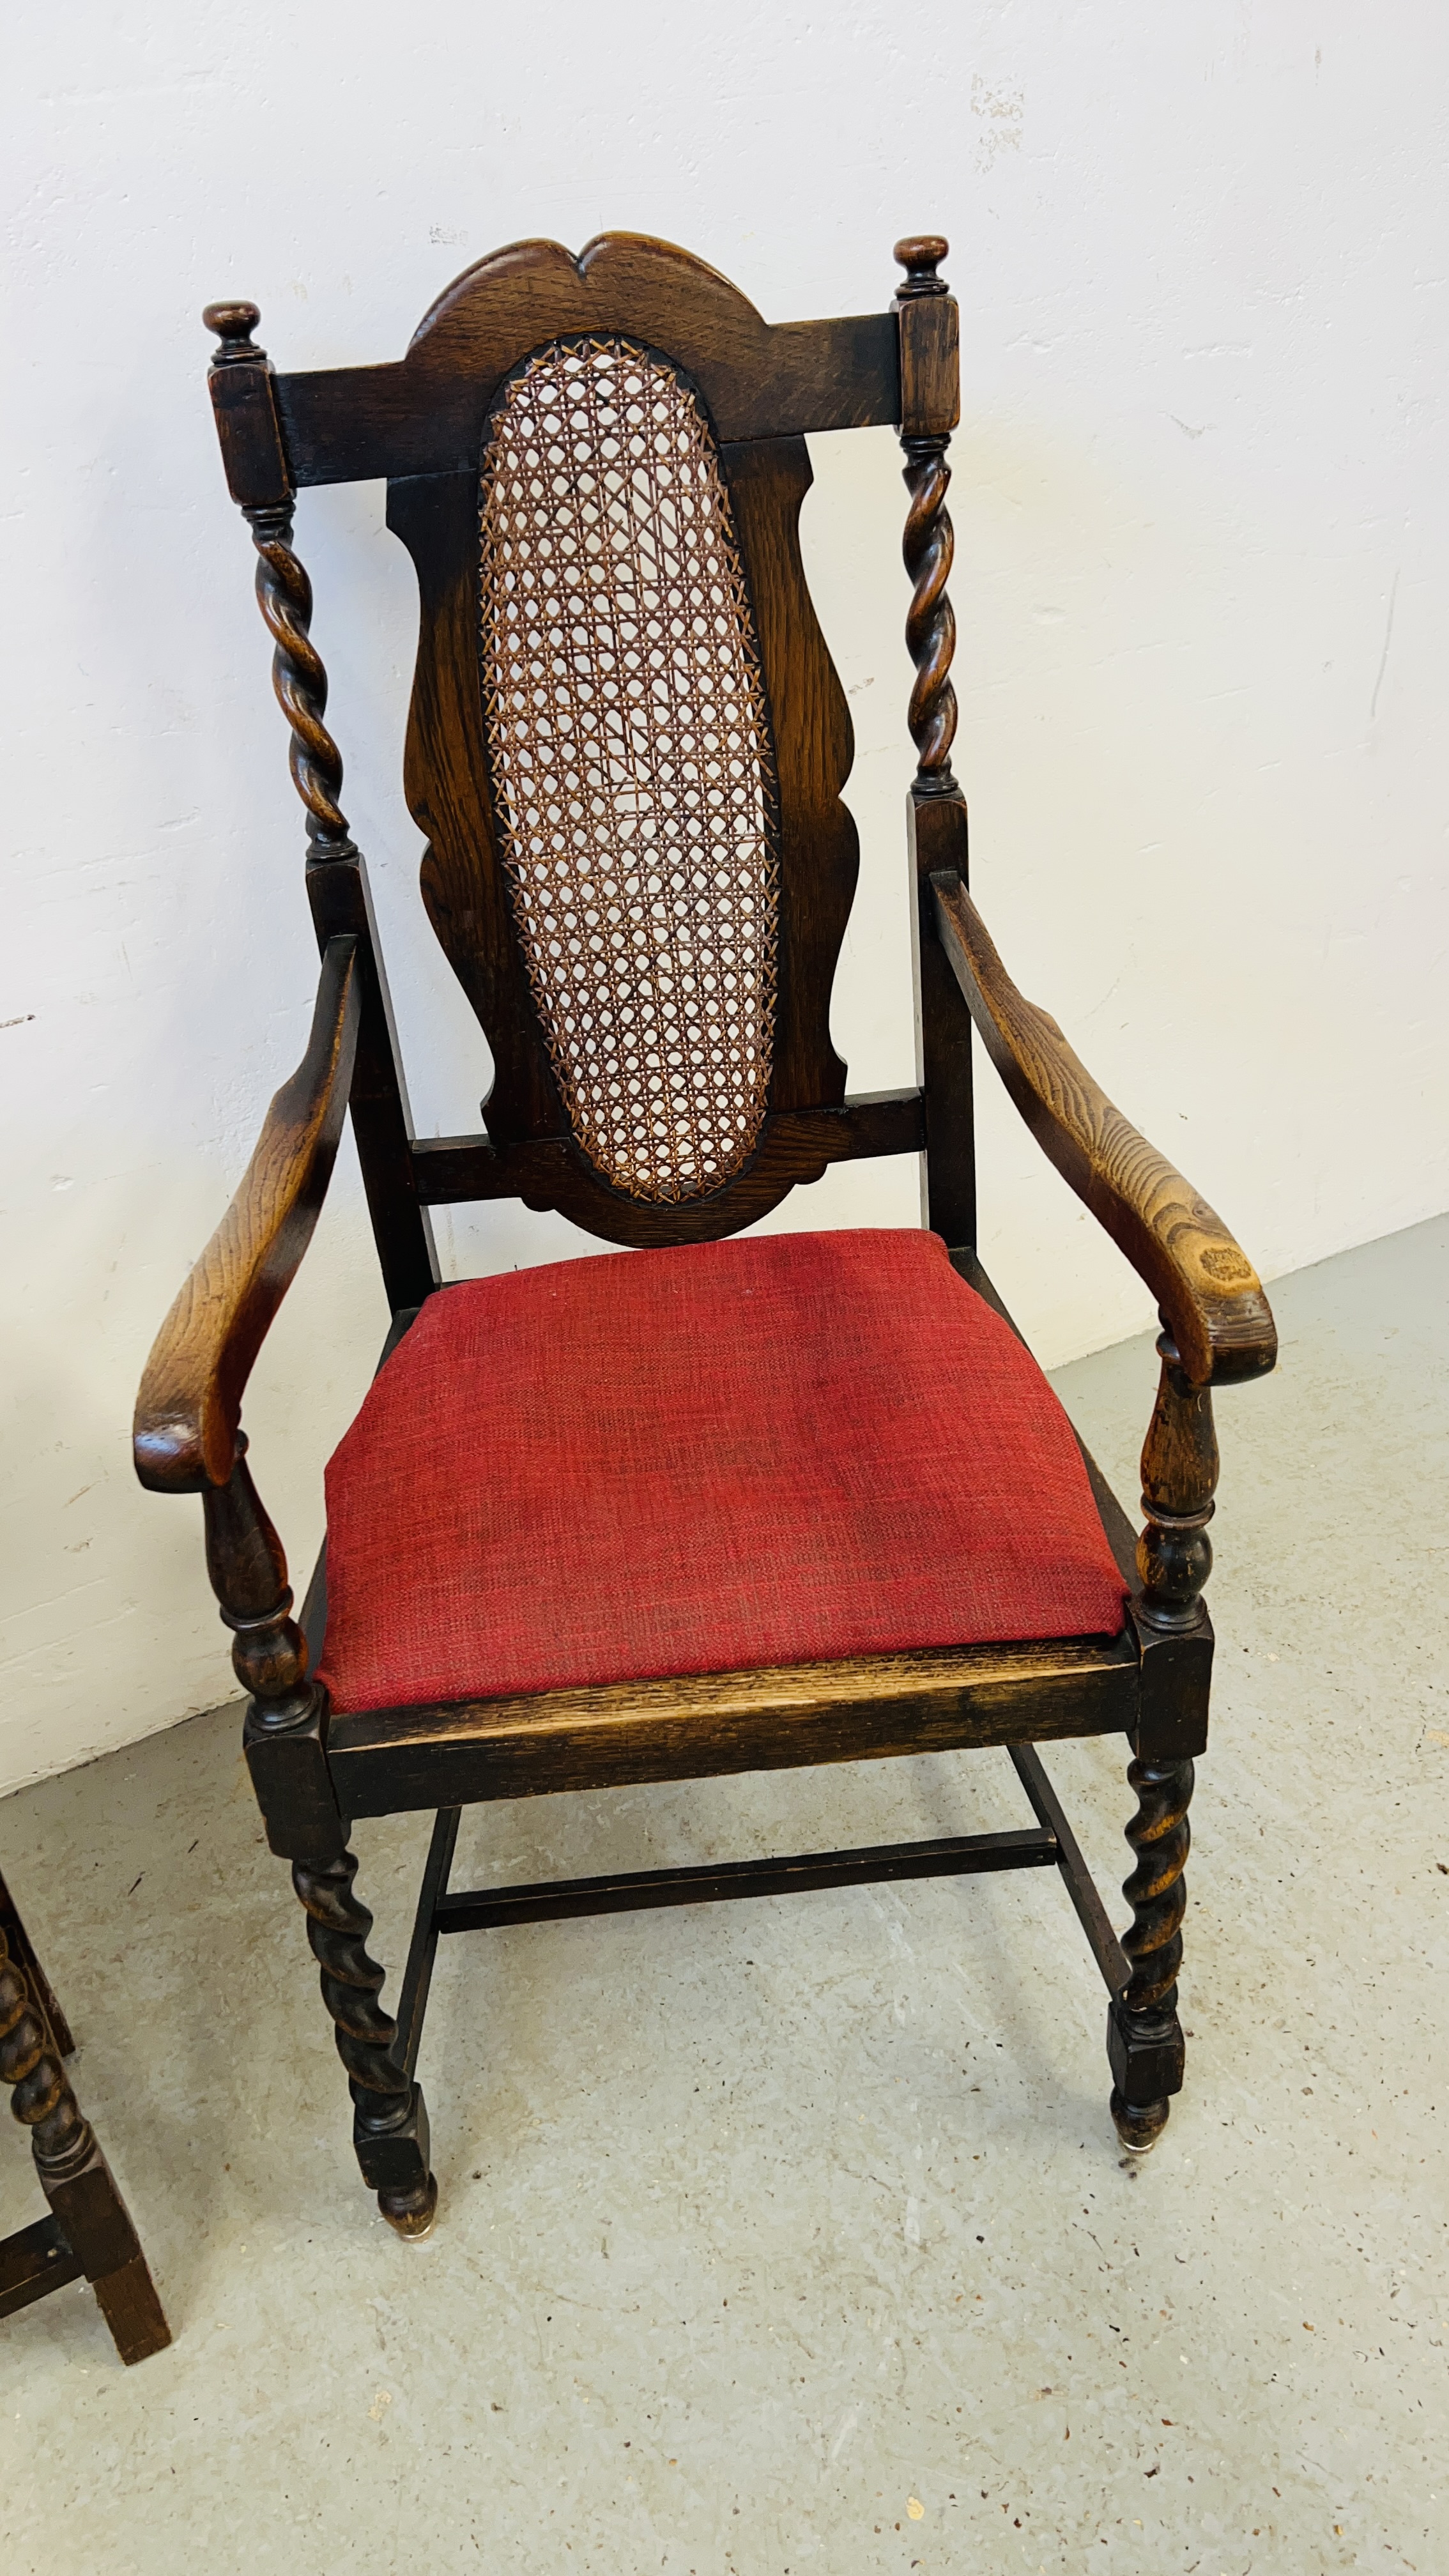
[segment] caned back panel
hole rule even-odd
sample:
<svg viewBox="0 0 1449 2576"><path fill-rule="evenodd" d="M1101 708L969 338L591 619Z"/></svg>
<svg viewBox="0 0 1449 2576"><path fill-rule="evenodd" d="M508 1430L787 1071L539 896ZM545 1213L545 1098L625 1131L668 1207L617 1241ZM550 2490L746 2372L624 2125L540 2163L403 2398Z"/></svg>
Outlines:
<svg viewBox="0 0 1449 2576"><path fill-rule="evenodd" d="M414 346L434 374L486 364L493 385L474 468L392 481L388 521L412 551L421 592L420 644L405 766L409 805L428 836L422 887L433 924L490 1040L496 1076L483 1116L496 1149L529 1148L521 1195L613 1240L662 1243L734 1232L825 1166L802 1150L789 1113L839 1104L846 1073L829 1040L829 994L858 869L856 832L839 795L852 757L848 712L803 581L797 515L811 476L801 436L716 443L713 419L769 329L733 287L684 253L630 236L606 236L577 260L553 244L526 244L467 274L426 320Z"/></svg>
<svg viewBox="0 0 1449 2576"><path fill-rule="evenodd" d="M751 605L715 441L700 398L665 358L618 334L547 342L505 383L482 463L480 626L485 721L503 866L531 990L571 1131L595 1168L630 1197L667 1204L718 1190L751 1159L764 1122L773 1051L779 897L776 767Z"/></svg>

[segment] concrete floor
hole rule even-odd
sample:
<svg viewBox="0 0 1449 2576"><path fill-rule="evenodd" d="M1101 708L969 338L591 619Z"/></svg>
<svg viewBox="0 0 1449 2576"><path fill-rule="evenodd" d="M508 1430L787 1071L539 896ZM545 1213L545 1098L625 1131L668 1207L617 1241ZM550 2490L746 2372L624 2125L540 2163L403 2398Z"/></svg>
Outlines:
<svg viewBox="0 0 1449 2576"><path fill-rule="evenodd" d="M1445 1574L1449 1217L1280 1282L1281 1375L1223 1399L1215 1745L1199 1772L1184 1991L1190 2086L1147 2166L1124 2171L1107 2117L1102 1994L1055 1874L827 1895L473 1937L443 1947L423 2054L443 2203L435 2237L410 2249L381 2224L351 2165L344 2089L285 1871L265 1853L227 1709L16 1797L0 1810L0 1854L81 2037L75 2077L129 2196L177 2335L173 2350L127 2373L80 2285L0 2328L0 2542L12 2576L287 2570L377 2576L414 2568L786 2576L800 2570L1301 2572L1449 2566L1449 2295L1442 2158L1449 1694ZM538 1875L1028 1821L1003 1754L520 1805L466 1819L456 1884L493 1870ZM1064 1370L1060 1390L1127 1499L1155 1374L1145 1342ZM1052 1764L1104 1886L1126 1871L1120 1745L1066 1748ZM399 1966L427 1827L414 1821L358 1829L380 1956ZM38 2210L19 2136L0 2155L0 2228Z"/></svg>

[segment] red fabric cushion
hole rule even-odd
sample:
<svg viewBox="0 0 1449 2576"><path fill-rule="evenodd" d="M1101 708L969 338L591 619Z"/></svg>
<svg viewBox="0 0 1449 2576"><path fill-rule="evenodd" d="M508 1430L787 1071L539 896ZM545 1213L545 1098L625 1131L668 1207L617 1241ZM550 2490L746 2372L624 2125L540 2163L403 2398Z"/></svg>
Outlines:
<svg viewBox="0 0 1449 2576"><path fill-rule="evenodd" d="M1125 1596L1068 1422L1029 1353L952 1269L940 1238L908 1230L785 1235L581 1259L449 1287L434 1296L380 1374L327 1470L329 1622L319 1671L338 1710L492 1696L916 1648L1120 1631Z"/></svg>

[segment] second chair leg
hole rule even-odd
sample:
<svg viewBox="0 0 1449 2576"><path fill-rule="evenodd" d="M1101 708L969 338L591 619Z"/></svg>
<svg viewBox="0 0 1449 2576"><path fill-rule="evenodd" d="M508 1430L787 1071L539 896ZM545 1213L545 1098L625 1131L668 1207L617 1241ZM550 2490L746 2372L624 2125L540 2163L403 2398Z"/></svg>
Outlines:
<svg viewBox="0 0 1449 2576"><path fill-rule="evenodd" d="M1108 2051L1114 2082L1110 2108L1122 2143L1131 2153L1144 2153L1154 2145L1168 2121L1171 2096L1182 2089L1185 2053L1183 2035L1176 2008L1186 1896L1183 1874L1190 1843L1188 1812L1194 1777L1192 1762L1168 1763L1133 1760L1127 1777L1138 1798L1137 1813L1125 1831L1138 1860L1122 1891L1133 1907L1134 1922L1121 1939L1133 1971L1124 1995L1109 2006Z"/></svg>
<svg viewBox="0 0 1449 2576"><path fill-rule="evenodd" d="M376 2191L380 2210L399 2234L414 2239L428 2233L436 2214L437 2186L429 2165L430 2137L422 2091L396 2057L397 2024L377 2003L386 1972L370 1957L365 1944L374 1919L352 1892L358 1861L349 1850L332 1860L294 1862L292 1883L308 1915L308 1939L320 1967L322 1996L334 2023L337 2049L349 2077L355 2109L354 2142L365 2182Z"/></svg>
<svg viewBox="0 0 1449 2576"><path fill-rule="evenodd" d="M29 2129L36 2172L63 2235L63 2251L73 2260L60 2279L74 2278L77 2266L89 2280L123 2361L131 2365L165 2348L172 2339L135 2230L93 2131L80 2110L52 2033L19 1961L9 1955L7 1928L0 1923L0 2079L11 2086L14 2116Z"/></svg>

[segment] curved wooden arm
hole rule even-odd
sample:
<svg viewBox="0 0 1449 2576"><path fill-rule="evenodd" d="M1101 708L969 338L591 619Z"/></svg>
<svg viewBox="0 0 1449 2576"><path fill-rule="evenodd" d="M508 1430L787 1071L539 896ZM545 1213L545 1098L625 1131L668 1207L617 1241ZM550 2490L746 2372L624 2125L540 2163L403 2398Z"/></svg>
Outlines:
<svg viewBox="0 0 1449 2576"><path fill-rule="evenodd" d="M1092 1080L1050 1016L1018 993L958 875L944 872L931 875L938 932L981 1038L1017 1107L1053 1163L1125 1254L1157 1298L1189 1383L1199 1387L1249 1378L1273 1368L1278 1346L1272 1314L1254 1269L1223 1223L1168 1161L1141 1137Z"/></svg>
<svg viewBox="0 0 1449 2576"><path fill-rule="evenodd" d="M273 1100L245 1176L219 1227L176 1298L148 1360L136 1408L133 1453L140 1482L153 1490L179 1492L227 1486L235 1464L242 1393L258 1350L311 1238L332 1171L352 1077L360 1006L355 937L331 938L324 953L311 1034L302 1064Z"/></svg>

